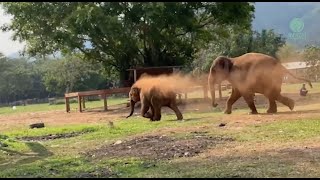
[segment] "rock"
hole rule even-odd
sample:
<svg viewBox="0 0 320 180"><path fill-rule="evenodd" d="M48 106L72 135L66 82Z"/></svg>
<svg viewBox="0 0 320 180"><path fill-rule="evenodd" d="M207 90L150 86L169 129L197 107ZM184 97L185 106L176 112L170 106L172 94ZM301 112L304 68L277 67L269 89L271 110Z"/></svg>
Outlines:
<svg viewBox="0 0 320 180"><path fill-rule="evenodd" d="M115 142L114 145L121 144L122 142L123 141L119 140Z"/></svg>
<svg viewBox="0 0 320 180"><path fill-rule="evenodd" d="M44 128L44 126L45 128L44 123L33 123L35 124L31 124L29 125L30 129L37 128Z"/></svg>
<svg viewBox="0 0 320 180"><path fill-rule="evenodd" d="M222 127L226 125L225 123L221 123L220 122L219 127Z"/></svg>

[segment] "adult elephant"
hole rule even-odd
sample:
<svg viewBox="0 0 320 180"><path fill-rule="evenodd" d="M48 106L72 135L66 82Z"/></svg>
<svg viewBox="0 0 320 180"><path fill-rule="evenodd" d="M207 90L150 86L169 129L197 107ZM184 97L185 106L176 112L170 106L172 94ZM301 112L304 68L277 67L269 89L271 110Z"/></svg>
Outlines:
<svg viewBox="0 0 320 180"><path fill-rule="evenodd" d="M141 103L141 116L146 118L150 118L151 121L157 121L161 120L161 109L164 105L170 108L174 111L176 115L178 120L182 120L183 116L177 106L176 99L177 92L173 88L165 84L169 84L168 80L154 77L145 77L147 78L142 78L137 81L131 88L129 94L131 111L128 117L132 116L134 109L135 104L140 101ZM151 112L148 111L150 108Z"/></svg>
<svg viewBox="0 0 320 180"><path fill-rule="evenodd" d="M283 77L287 73L294 77L294 78L308 82L312 89L312 83L308 80L303 78L297 77L288 71L280 62L280 61L270 56L260 53L247 53L236 58L230 58L222 56L217 57L213 62L208 76L208 84L212 99L212 106L216 108L215 97L215 84L218 84L225 80L229 81L232 86L232 91L230 96L227 101L224 113L231 114L232 110L232 105L242 96L251 110L251 114L258 114L254 102L254 93L260 93L266 96L269 101L269 106L267 113L277 113L277 107L276 100L289 107L292 111L294 107L294 101L291 99L280 94Z"/></svg>

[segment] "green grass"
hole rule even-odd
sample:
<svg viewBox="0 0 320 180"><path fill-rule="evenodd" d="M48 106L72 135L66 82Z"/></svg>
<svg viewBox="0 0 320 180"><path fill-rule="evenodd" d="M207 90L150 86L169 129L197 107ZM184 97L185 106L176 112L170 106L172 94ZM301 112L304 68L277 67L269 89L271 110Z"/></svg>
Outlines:
<svg viewBox="0 0 320 180"><path fill-rule="evenodd" d="M316 117L311 119L283 120L279 122L275 121L274 122L261 125L257 126L258 125L253 125L247 128L244 132L238 133L236 135L239 141L245 141L268 142L274 142L276 141L280 143L282 142L297 141L301 141L312 138L320 137L320 117Z"/></svg>
<svg viewBox="0 0 320 180"><path fill-rule="evenodd" d="M47 103L43 104L37 104L22 106L16 106L16 109L14 110L13 111L12 107L1 107L0 110L0 115L6 115L23 113L31 112L29 113L35 112L46 111L61 110L65 110L65 104L51 105L48 104L50 103ZM111 105L115 105L119 104L126 103L128 98L111 98L107 99L108 106ZM91 108L103 108L103 101L101 100L99 101L87 101L86 104L86 108L90 109ZM76 103L71 103L70 106L71 110L74 110L78 108L78 104Z"/></svg>
<svg viewBox="0 0 320 180"><path fill-rule="evenodd" d="M9 157L6 155L0 155L0 171L0 177L74 177L81 173L95 173L97 177L104 177L100 174L102 169L107 169L114 173L113 177L301 177L305 176L310 177L320 174L312 170L320 163L315 163L308 169L303 170L297 166L295 161L288 159L290 155L285 155L285 158L279 155L257 154L249 154L245 156L238 155L234 153L223 156L196 157L175 159L168 161L163 160L157 161L145 161L138 158L104 158L97 160L90 159L83 157L80 153L120 139L126 139L135 135L158 132L162 129L181 128L185 130L192 128L207 126L210 134L224 135L236 138L236 144L241 145L248 143L252 145L262 143L279 144L287 142L302 142L307 140L320 138L320 117L315 117L312 119L300 119L276 122L278 121L266 123L256 126L250 125L239 130L229 131L218 127L222 115L219 111L209 113L185 113L185 121L176 121L174 115L166 115L160 122L150 122L146 119L137 117L129 119L116 121L114 122L115 128L110 128L107 124L66 126L48 127L43 129L19 130L3 133L13 141L8 148L2 148L0 151L4 149L21 153L33 153L38 154L33 157L27 157L14 153ZM66 133L69 132L87 132L87 133L77 137L40 142L28 143L14 140L15 137L30 136L36 136L59 133ZM12 164L8 162L18 158L21 158L18 162ZM149 167L145 166L146 163L152 163L156 165ZM311 161L316 156L308 157ZM192 131L185 131L186 135ZM10 165L1 166L6 163Z"/></svg>
<svg viewBox="0 0 320 180"><path fill-rule="evenodd" d="M6 136L13 137L35 136L42 136L52 134L60 134L74 132L82 132L84 133L97 131L100 127L99 125L94 125L82 124L78 124L80 125L54 126L55 127L50 126L38 129L37 128L33 129L22 128L14 130L11 130L7 132L3 131Z"/></svg>
<svg viewBox="0 0 320 180"><path fill-rule="evenodd" d="M306 144L319 142L320 136L320 116L316 114L311 118L301 118L297 116L294 120L279 119L254 124L240 125L229 123L224 127L218 126L226 116L220 110L216 109L214 111L205 113L197 112L184 113L184 121L177 121L175 115L163 114L161 121L153 122L141 117L133 117L126 119L113 120L114 128L109 127L107 118L96 124L62 125L57 126L49 125L45 128L37 129L18 128L1 132L0 142L6 143L9 147L0 147L0 177L75 177L83 173L88 173L96 177L109 177L111 176L102 173L102 169L113 172L112 177L172 177L180 178L185 177L320 177L318 169L320 165L320 153L316 150L305 152L297 151L296 153L289 151L282 154L281 150L299 148L304 148ZM179 137L188 136L194 131L206 131L212 135L221 135L234 138L234 141L212 147L198 156L187 158L178 158L170 160L144 160L137 158L112 158L102 157L98 159L85 157L82 153L119 140L126 140L138 136L156 133ZM16 139L26 136L41 136L45 135L71 132L84 132L84 134L70 138L36 142L26 142ZM239 118L244 118L243 114L249 112L248 108L233 110L233 115L239 115ZM286 85L286 92L295 92L300 85ZM87 107L94 106L94 103L104 103L100 102L87 102ZM252 151L257 147L267 148L260 151ZM266 108L258 108L258 112L263 112ZM123 100L115 100L114 103L118 103ZM147 167L146 164L155 164ZM198 91L201 98L202 92ZM314 87L318 86L314 82ZM111 100L107 103L111 105ZM64 105L60 106L64 109Z"/></svg>

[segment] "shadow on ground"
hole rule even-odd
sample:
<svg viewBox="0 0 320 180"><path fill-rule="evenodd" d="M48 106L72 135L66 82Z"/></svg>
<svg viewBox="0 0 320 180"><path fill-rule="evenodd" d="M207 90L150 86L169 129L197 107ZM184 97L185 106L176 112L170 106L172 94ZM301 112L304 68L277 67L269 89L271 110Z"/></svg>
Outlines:
<svg viewBox="0 0 320 180"><path fill-rule="evenodd" d="M43 145L37 142L27 142L25 143L31 151L30 153L22 153L17 151L11 150L7 148L0 148L1 151L5 151L6 152L11 156L19 156L21 157L16 159L18 160L0 164L0 169L3 168L7 168L11 166L13 166L31 163L35 161L49 157L53 155L53 153L45 148Z"/></svg>

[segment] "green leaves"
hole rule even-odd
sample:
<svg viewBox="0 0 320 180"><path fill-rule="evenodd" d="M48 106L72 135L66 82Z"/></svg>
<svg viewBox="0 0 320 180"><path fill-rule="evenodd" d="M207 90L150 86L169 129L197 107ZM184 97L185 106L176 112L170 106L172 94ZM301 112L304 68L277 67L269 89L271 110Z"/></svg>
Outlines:
<svg viewBox="0 0 320 180"><path fill-rule="evenodd" d="M90 61L94 60L103 63L106 69L114 68L121 73L131 66L139 65L150 66L187 64L193 61L195 53L204 45L216 38L226 34L225 25L237 25L244 29L250 28L254 7L249 3L233 3L181 2L71 2L55 3L43 2L41 3L2 3L6 12L14 16L12 23L2 28L6 30L13 30L16 38L27 41L27 53L31 55L44 55L59 51L66 53L80 52ZM91 46L86 45L89 41Z"/></svg>
<svg viewBox="0 0 320 180"><path fill-rule="evenodd" d="M311 45L307 45L303 53L303 60L306 62L307 66L310 66L306 71L308 78L312 79L317 81L319 79L320 75L320 48L319 46Z"/></svg>
<svg viewBox="0 0 320 180"><path fill-rule="evenodd" d="M242 29L241 26L233 25L233 27L229 27L225 29L217 29L216 31L220 33L220 38L217 38L217 41L213 41L213 43L209 43L206 47L197 54L197 57L193 64L194 67L199 67L203 72L208 72L213 60L218 56L222 55L226 56L233 57L239 56L249 52L258 52L270 55L275 57L280 47L281 47L285 44L285 40L282 35L277 34L272 30L262 30L262 33L245 29Z"/></svg>
<svg viewBox="0 0 320 180"><path fill-rule="evenodd" d="M102 65L99 63L92 64L89 62L84 61L75 56L68 56L63 59L59 60L47 60L42 64L43 82L46 87L48 91L60 95L62 95L67 92L79 91L90 90L98 89L101 83L105 82L106 78L103 77L104 71L103 73Z"/></svg>

